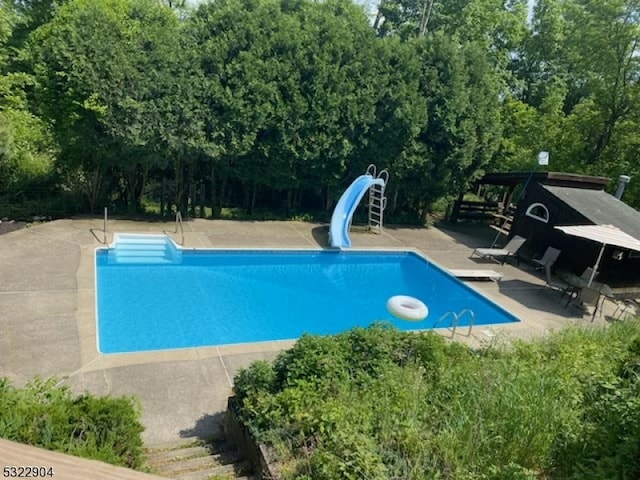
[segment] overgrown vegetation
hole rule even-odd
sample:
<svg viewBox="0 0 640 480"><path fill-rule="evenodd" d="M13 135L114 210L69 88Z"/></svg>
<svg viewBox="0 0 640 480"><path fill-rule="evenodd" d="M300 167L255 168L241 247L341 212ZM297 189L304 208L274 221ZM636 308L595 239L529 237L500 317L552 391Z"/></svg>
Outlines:
<svg viewBox="0 0 640 480"><path fill-rule="evenodd" d="M223 208L243 211L243 215L289 217L311 212L326 216L345 187L371 163L389 170L387 218L421 224L437 202L454 198L487 170L531 170L540 149L550 151L552 170L617 177L622 173L637 177L640 46L639 8L636 0L390 0L366 3L378 9L375 21L353 0L214 0L207 2L156 0L0 0L0 216L34 215L49 216L95 211L109 205L112 213L139 213L151 202L162 215L179 208L184 214L219 216ZM631 182L624 201L640 207L640 182Z"/></svg>
<svg viewBox="0 0 640 480"><path fill-rule="evenodd" d="M43 380L36 378L23 388L14 388L6 378L1 378L0 383L0 437L22 443L131 468L140 468L142 464L142 435L143 427L140 422L140 406L130 397L95 397L89 394L73 396L67 387L57 387L55 379Z"/></svg>
<svg viewBox="0 0 640 480"><path fill-rule="evenodd" d="M571 328L534 342L518 342L510 347L473 350L456 343L447 343L435 333L409 334L379 325L364 329L357 329L332 337L303 336L291 350L284 352L272 363L258 361L235 377L235 390L241 404L240 416L258 440L273 445L280 456L284 478L313 479L434 479L476 480L575 479L640 479L640 322L632 321L601 328Z"/></svg>

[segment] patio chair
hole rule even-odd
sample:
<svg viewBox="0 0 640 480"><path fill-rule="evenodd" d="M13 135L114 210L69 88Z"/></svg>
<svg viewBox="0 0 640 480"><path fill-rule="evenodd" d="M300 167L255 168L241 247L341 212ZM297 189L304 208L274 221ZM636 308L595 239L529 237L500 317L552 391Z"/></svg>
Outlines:
<svg viewBox="0 0 640 480"><path fill-rule="evenodd" d="M602 293L598 290L588 287L583 287L580 291L578 298L584 307L593 307L593 312L591 318L592 323L595 318L597 312L600 311L600 315L602 315L602 304L604 300Z"/></svg>
<svg viewBox="0 0 640 480"><path fill-rule="evenodd" d="M553 265L559 256L561 252L560 250L553 247L547 247L547 248L541 258L533 258L532 263L536 270L544 270L545 272L546 285L551 285L551 269Z"/></svg>
<svg viewBox="0 0 640 480"><path fill-rule="evenodd" d="M640 304L637 299L633 298L623 298L623 299L616 301L616 308L612 316L618 320L622 320L628 317L636 317L640 315Z"/></svg>
<svg viewBox="0 0 640 480"><path fill-rule="evenodd" d="M516 235L502 248L476 248L471 254L470 258L476 255L482 258L490 258L495 261L502 264L510 257L514 257L519 265L519 260L516 254L520 247L525 243L526 239L520 236ZM502 261L496 259L501 257Z"/></svg>
<svg viewBox="0 0 640 480"><path fill-rule="evenodd" d="M556 261L562 251L553 247L549 246L545 251L541 258L533 258L532 263L536 269L542 269L551 268Z"/></svg>
<svg viewBox="0 0 640 480"><path fill-rule="evenodd" d="M593 267L587 267L579 277L574 276L570 275L568 277L564 278L565 284L562 290L561 298L568 294L569 297L567 301L566 306L579 294L581 289L584 288L589 281L593 272ZM596 272L594 276L594 280L598 277L599 272ZM572 280L575 278L577 280Z"/></svg>

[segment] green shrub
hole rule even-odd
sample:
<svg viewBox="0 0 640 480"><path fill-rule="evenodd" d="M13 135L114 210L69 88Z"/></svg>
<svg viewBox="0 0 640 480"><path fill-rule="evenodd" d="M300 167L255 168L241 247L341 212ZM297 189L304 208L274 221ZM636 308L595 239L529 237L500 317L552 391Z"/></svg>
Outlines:
<svg viewBox="0 0 640 480"><path fill-rule="evenodd" d="M323 337L308 335L304 335L297 343L297 348L286 351L277 358L274 367L278 388L293 386L301 381L315 383L319 386L326 383L327 379L332 378L338 381L348 378L349 370L344 350L340 344L329 337Z"/></svg>
<svg viewBox="0 0 640 480"><path fill-rule="evenodd" d="M616 373L589 379L584 386L582 412L579 428L574 435L562 435L555 453L558 472L563 478L593 480L604 478L611 479L640 479L640 376L638 368L640 339L632 334L627 351L618 359Z"/></svg>
<svg viewBox="0 0 640 480"><path fill-rule="evenodd" d="M508 349L471 350L457 343L447 343L434 333L418 334L404 333L380 324L330 337L305 336L290 350L281 354L273 364L261 362L238 374L236 385L244 421L259 439L272 444L280 454L286 478L397 478L473 480L578 479L640 479L640 322L624 322L607 328L567 329L534 342L517 342Z"/></svg>
<svg viewBox="0 0 640 480"><path fill-rule="evenodd" d="M117 465L133 468L142 467L142 442L141 435L143 428L140 422L140 407L131 397L97 397L87 394L74 397L66 387L57 387L55 379L43 380L36 378L24 388L14 388L7 379L0 380L0 437L18 442L63 452L87 458L102 460Z"/></svg>
<svg viewBox="0 0 640 480"><path fill-rule="evenodd" d="M309 460L308 466L301 468L301 474L315 480L333 480L337 479L354 480L368 479L375 480L388 480L389 472L377 452L377 447L372 437L359 432L347 432L338 429L331 437L326 439L327 445L319 444Z"/></svg>

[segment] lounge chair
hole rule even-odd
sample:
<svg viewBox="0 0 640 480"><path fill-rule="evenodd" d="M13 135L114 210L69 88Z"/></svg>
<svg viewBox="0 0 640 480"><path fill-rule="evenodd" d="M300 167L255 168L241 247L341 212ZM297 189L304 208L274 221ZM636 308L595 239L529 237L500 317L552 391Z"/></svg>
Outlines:
<svg viewBox="0 0 640 480"><path fill-rule="evenodd" d="M499 263L504 264L508 257L512 257L516 258L516 262L519 263L516 253L525 242L527 240L520 236L516 235L502 248L476 248L472 253L470 257L476 255L482 258L490 258ZM496 259L501 258L501 261Z"/></svg>

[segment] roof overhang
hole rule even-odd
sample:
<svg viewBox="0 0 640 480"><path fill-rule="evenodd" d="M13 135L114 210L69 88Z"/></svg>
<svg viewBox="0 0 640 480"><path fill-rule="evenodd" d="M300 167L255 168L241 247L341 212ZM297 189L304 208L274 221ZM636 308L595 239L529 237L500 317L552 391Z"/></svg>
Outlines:
<svg viewBox="0 0 640 480"><path fill-rule="evenodd" d="M560 230L569 235L584 238L605 245L609 245L636 251L640 251L640 241L634 237L611 225L574 225L572 226L556 226L555 228Z"/></svg>
<svg viewBox="0 0 640 480"><path fill-rule="evenodd" d="M606 177L581 175L569 173L557 172L495 172L486 174L476 182L479 184L486 185L493 185L514 186L528 181L550 185L592 189L602 190L610 182L610 178Z"/></svg>

